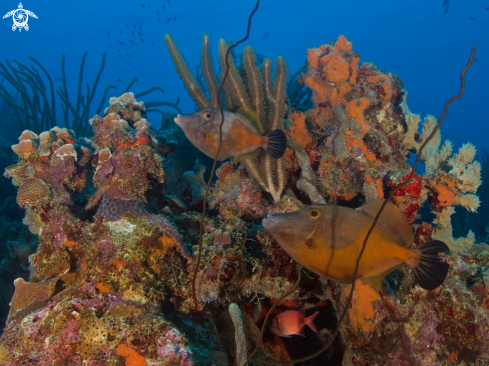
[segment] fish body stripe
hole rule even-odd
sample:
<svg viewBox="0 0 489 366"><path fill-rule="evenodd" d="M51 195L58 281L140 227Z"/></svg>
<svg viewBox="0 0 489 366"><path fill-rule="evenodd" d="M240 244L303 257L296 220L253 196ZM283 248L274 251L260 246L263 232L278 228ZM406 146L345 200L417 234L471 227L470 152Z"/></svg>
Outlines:
<svg viewBox="0 0 489 366"><path fill-rule="evenodd" d="M364 239L374 219L368 214L343 207L328 205L313 205L302 210L282 215L272 215L270 226L265 222L265 228L268 228L281 247L296 261L315 273L335 281L346 283L352 281L356 260L362 247ZM419 256L417 251L406 248L399 236L393 234L391 230L380 222L372 232L361 260L358 275L363 276L373 276L380 275L396 268L403 263L414 264ZM312 208L317 208L321 213L320 218L316 220L311 219L308 212Z"/></svg>

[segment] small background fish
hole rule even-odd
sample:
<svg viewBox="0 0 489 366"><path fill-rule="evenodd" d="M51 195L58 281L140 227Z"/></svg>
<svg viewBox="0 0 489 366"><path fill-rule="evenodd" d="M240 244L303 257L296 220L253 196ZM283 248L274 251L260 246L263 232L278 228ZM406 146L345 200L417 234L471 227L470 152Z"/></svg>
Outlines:
<svg viewBox="0 0 489 366"><path fill-rule="evenodd" d="M315 332L318 332L313 322L315 318L320 312L316 312L307 318L305 316L306 308L299 311L293 310L289 310L285 311L273 318L269 325L269 328L272 333L278 336L285 337L289 337L292 335L299 335L304 336L304 326L307 325Z"/></svg>

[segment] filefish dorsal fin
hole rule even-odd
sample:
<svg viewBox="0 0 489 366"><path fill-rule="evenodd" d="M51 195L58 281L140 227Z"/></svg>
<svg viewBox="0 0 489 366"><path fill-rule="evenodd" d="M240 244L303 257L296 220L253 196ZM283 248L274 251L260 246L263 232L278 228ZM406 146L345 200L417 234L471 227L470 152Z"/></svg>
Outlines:
<svg viewBox="0 0 489 366"><path fill-rule="evenodd" d="M260 135L264 135L265 133L263 126L259 119L257 114L256 113L252 108L246 106L239 108L235 113L243 117L247 120L257 129L260 134Z"/></svg>
<svg viewBox="0 0 489 366"><path fill-rule="evenodd" d="M414 236L412 228L405 217L402 211L398 210L395 205L389 202L387 204L380 217L380 220L389 227L400 236L406 245L407 246L411 246L414 242ZM375 217L380 209L384 201L382 200L375 200L367 203L364 207L364 211L374 216Z"/></svg>
<svg viewBox="0 0 489 366"><path fill-rule="evenodd" d="M256 113L252 108L246 106L239 108L236 112L236 114L243 117L253 125L258 131L261 136L265 134L262 123L260 122ZM262 152L262 149L258 149L243 155L233 157L233 163L236 164L241 161L246 160L253 160L258 158Z"/></svg>

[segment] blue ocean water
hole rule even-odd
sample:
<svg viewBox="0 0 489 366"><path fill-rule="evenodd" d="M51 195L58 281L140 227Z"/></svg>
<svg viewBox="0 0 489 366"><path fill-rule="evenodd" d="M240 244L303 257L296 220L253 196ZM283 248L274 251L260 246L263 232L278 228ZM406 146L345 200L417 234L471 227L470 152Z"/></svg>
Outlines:
<svg viewBox="0 0 489 366"><path fill-rule="evenodd" d="M458 92L460 85L459 75L468 60L472 45L477 45L476 60L468 73L464 97L452 105L442 127L442 137L453 141L455 149L468 140L480 150L488 147L489 117L486 111L488 94L486 84L489 79L489 21L488 0L469 1L451 0L447 13L442 1L382 1L368 2L353 0L346 3L329 1L262 1L253 21L249 40L240 46L253 45L257 52L273 59L280 54L286 58L291 72L295 72L303 64L307 50L329 42L342 34L352 42L354 50L361 55L361 62L374 62L380 69L400 75L409 94L408 103L413 113L440 115L447 100ZM94 100L99 99L106 84L115 84L119 89L110 91L109 96L118 96L128 82L136 75L139 80L131 90L138 92L157 85L165 90L164 96L154 94L154 99L173 101L180 95L183 113L194 111L194 106L177 75L163 41L163 35L169 33L173 35L192 70L197 67L202 34L209 33L215 51L219 37L235 42L246 34L248 15L255 5L254 1L156 1L96 1L68 2L51 0L22 2L23 6L37 15L39 19L29 18L29 31L12 31L12 17L0 20L1 59L17 60L29 65L28 54L38 59L54 78L61 78L60 65L61 55L66 54L66 68L69 91L75 95L81 55L88 50L84 78L91 83L98 71L102 54L107 51L107 64ZM4 14L18 7L17 1L1 1L0 13ZM159 117L149 117L150 121L159 125Z"/></svg>

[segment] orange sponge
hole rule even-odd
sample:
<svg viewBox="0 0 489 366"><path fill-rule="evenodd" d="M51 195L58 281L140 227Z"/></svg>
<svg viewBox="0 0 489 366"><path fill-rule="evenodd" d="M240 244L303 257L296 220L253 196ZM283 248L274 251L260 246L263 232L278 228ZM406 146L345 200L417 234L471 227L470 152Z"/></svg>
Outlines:
<svg viewBox="0 0 489 366"><path fill-rule="evenodd" d="M337 83L341 83L345 82L349 79L350 75L350 65L344 57L338 52L333 51L326 55L321 57L320 61L323 66L321 71L326 77L330 82Z"/></svg>
<svg viewBox="0 0 489 366"><path fill-rule="evenodd" d="M126 359L125 366L146 366L146 362L144 357L140 355L137 351L128 347L124 344L120 344L116 349L117 355L121 356L126 357Z"/></svg>
<svg viewBox="0 0 489 366"><path fill-rule="evenodd" d="M287 132L287 136L292 137L296 142L299 147L306 148L312 141L312 137L308 133L305 123L305 117L304 113L293 113L290 117L293 121L293 128Z"/></svg>
<svg viewBox="0 0 489 366"><path fill-rule="evenodd" d="M365 283L363 279L361 278L356 281L355 288L355 292L354 292L350 310L348 311L348 315L353 328L361 330L365 334L369 334L375 327L375 323L374 323L376 312L374 308L374 302L378 301L382 301L380 296L370 284ZM345 301L350 292L350 289L343 292L342 297L343 301Z"/></svg>
<svg viewBox="0 0 489 366"><path fill-rule="evenodd" d="M369 131L369 127L364 117L364 113L365 109L369 106L370 102L369 98L361 98L358 100L353 100L346 105L346 110L350 118L355 119L360 126L362 134L365 134Z"/></svg>

